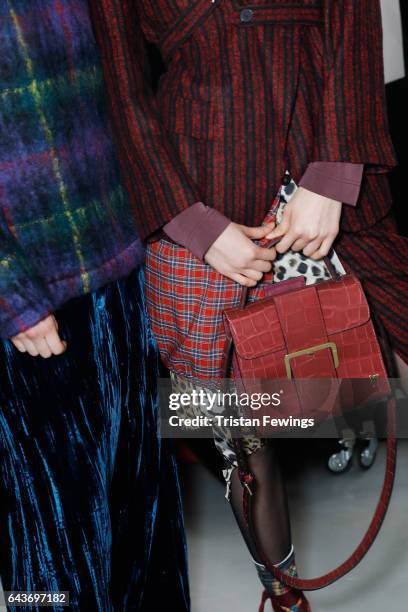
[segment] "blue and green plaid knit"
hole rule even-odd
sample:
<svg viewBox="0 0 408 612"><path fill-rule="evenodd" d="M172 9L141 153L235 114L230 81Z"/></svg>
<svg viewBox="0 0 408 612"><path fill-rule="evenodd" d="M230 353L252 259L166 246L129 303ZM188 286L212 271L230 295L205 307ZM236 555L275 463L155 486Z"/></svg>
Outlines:
<svg viewBox="0 0 408 612"><path fill-rule="evenodd" d="M0 0L0 337L9 337L32 325L72 297L89 292L126 274L142 261L143 249L135 228L130 204L122 186L111 137L99 58L89 18L87 0Z"/></svg>

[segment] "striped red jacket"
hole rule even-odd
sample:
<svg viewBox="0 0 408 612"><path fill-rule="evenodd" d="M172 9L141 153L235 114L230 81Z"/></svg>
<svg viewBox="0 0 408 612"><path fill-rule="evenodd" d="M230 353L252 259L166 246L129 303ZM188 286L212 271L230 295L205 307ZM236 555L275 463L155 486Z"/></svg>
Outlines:
<svg viewBox="0 0 408 612"><path fill-rule="evenodd" d="M214 207L236 222L254 225L262 221L280 184L284 170L288 167L297 182L311 161L345 161L365 164L365 175L357 207L344 207L342 222L344 230L358 231L384 217L391 206L386 171L396 163L387 125L383 75L381 19L379 0L249 0L90 0L96 33L102 52L105 74L110 96L123 172L133 203L139 230L146 238L185 208L198 201ZM150 89L146 53L146 40L158 46L167 67L156 94Z"/></svg>

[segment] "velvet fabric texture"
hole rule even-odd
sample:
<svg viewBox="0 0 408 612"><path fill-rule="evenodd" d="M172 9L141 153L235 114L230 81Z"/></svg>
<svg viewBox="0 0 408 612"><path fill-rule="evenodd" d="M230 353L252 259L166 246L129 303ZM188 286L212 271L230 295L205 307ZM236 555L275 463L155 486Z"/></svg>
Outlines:
<svg viewBox="0 0 408 612"><path fill-rule="evenodd" d="M176 467L168 442L158 437L158 412L156 392L157 352L146 315L143 272L139 271L94 293L73 299L56 313L61 335L69 344L65 355L46 360L19 353L8 340L0 343L0 575L4 590L31 590L70 591L70 611L114 612L165 610L171 600L173 611L188 612L189 606L184 535ZM39 610L34 605L20 608L31 612ZM55 605L54 610L67 610Z"/></svg>
<svg viewBox="0 0 408 612"><path fill-rule="evenodd" d="M72 297L94 291L105 284L129 273L142 259L143 249L137 233L128 198L122 186L112 141L99 57L90 21L87 0L0 0L0 337L9 337L33 325Z"/></svg>

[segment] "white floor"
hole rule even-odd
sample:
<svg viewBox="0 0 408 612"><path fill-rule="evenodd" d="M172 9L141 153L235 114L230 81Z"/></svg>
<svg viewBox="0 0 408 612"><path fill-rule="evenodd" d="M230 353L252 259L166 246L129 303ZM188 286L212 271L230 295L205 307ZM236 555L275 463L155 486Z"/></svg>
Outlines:
<svg viewBox="0 0 408 612"><path fill-rule="evenodd" d="M261 590L246 549L239 535L228 504L225 500L223 486L201 464L183 468L183 488L185 492L186 521L188 537L192 604L192 612L257 612ZM333 476L324 468L323 463L307 462L288 484L292 506L292 522L299 570L306 577L321 574L346 558L370 520L379 492L384 466L384 445L382 445L376 463L367 473L356 467L342 476ZM407 609L408 557L408 440L399 444L398 467L394 493L390 509L377 541L358 568L334 585L309 596L314 612L401 612ZM7 610L0 606L0 612Z"/></svg>
<svg viewBox="0 0 408 612"><path fill-rule="evenodd" d="M321 462L307 462L291 480L289 490L292 508L292 520L298 567L305 578L324 573L346 558L369 523L379 493L383 475L385 447L382 443L374 467L365 472L356 466L343 475L335 476L329 473ZM223 496L223 486L201 465L184 467L184 483L191 580L192 612L257 612L261 590L246 549L239 535L229 507ZM355 570L333 586L308 595L314 612L394 612L407 610L408 564L408 440L399 444L398 468L393 499L380 535L364 560Z"/></svg>

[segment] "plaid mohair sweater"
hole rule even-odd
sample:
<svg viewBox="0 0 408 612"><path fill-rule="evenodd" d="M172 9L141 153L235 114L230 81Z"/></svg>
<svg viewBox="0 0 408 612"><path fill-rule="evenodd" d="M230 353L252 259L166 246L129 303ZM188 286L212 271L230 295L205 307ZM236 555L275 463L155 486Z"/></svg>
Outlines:
<svg viewBox="0 0 408 612"><path fill-rule="evenodd" d="M72 297L93 291L105 284L129 273L143 259L143 249L135 227L131 207L122 185L112 143L100 63L89 17L87 0L0 0L0 337L7 338L33 325Z"/></svg>

